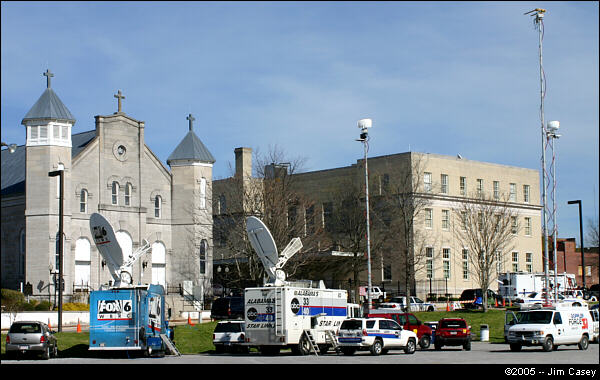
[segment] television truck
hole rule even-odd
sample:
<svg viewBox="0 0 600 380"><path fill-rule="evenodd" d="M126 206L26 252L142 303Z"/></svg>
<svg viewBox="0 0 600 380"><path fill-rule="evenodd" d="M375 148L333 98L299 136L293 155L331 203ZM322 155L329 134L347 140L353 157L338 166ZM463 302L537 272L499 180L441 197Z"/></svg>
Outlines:
<svg viewBox="0 0 600 380"><path fill-rule="evenodd" d="M504 299L514 301L518 298L522 299L533 293L542 293L545 286L544 273L534 273L509 272L498 274L498 292ZM577 287L575 276L567 273L557 274L556 276L558 289L561 292L567 292ZM552 290L554 286L554 274L548 274L550 285Z"/></svg>
<svg viewBox="0 0 600 380"><path fill-rule="evenodd" d="M172 332L168 327L168 323L165 317L165 309L164 288L157 284L133 285L131 267L142 255L150 250L150 246L145 239L142 246L129 257L124 259L123 251L115 237L113 228L107 220L97 212L90 216L90 228L94 241L108 268L113 279L113 284L109 286L101 286L100 290L92 291L90 295L90 330L89 351L110 351L114 350L137 351L150 355L157 353L162 354L169 352L180 355L171 340Z"/></svg>
<svg viewBox="0 0 600 380"><path fill-rule="evenodd" d="M293 353L303 355L324 353L331 348L337 349L336 333L352 307L347 301L347 290L326 289L321 280L318 287L307 286L305 282L288 282L282 267L303 246L299 238L293 238L279 257L275 243L269 230L260 219L252 216L247 218L247 231L250 243L263 263L267 277L264 287L245 288L245 318L246 328L245 345L257 347L262 354L277 354L283 348L291 348Z"/></svg>

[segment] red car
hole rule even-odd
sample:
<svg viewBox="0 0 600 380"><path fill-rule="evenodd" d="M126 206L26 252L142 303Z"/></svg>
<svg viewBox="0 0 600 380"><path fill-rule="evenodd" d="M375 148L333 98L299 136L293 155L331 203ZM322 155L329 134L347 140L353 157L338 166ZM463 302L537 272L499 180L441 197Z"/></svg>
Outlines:
<svg viewBox="0 0 600 380"><path fill-rule="evenodd" d="M391 312L389 313L385 313L369 314L368 317L388 318L394 320L403 327L403 329L415 332L419 341L418 343L421 349L428 349L432 340L432 329L428 326L424 324L412 313L395 313Z"/></svg>
<svg viewBox="0 0 600 380"><path fill-rule="evenodd" d="M440 350L442 346L463 346L463 349L469 351L471 348L471 334L470 327L464 319L460 318L443 318L438 323L437 329L435 331L434 346L436 350Z"/></svg>

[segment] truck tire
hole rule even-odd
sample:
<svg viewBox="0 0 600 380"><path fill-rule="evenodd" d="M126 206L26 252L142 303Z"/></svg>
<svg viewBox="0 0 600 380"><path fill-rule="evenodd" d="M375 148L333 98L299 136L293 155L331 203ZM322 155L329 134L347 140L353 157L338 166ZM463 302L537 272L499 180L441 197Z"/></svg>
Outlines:
<svg viewBox="0 0 600 380"><path fill-rule="evenodd" d="M552 351L553 349L554 344L553 339L551 336L547 336L549 337L546 337L542 346L543 350L543 351L548 352Z"/></svg>
<svg viewBox="0 0 600 380"><path fill-rule="evenodd" d="M587 350L587 349L589 345L589 340L587 336L588 335L583 335L579 343L578 344L578 348L581 350Z"/></svg>
<svg viewBox="0 0 600 380"><path fill-rule="evenodd" d="M419 345L421 349L425 349L429 348L431 343L431 339L429 335L423 335L419 341Z"/></svg>
<svg viewBox="0 0 600 380"><path fill-rule="evenodd" d="M383 349L383 344L381 340L380 339L376 339L371 347L370 346L370 351L372 355L377 356L381 354Z"/></svg>
<svg viewBox="0 0 600 380"><path fill-rule="evenodd" d="M412 338L411 337L408 341L406 346L404 350L405 352L405 354L414 354L416 350L416 343L414 339Z"/></svg>
<svg viewBox="0 0 600 380"><path fill-rule="evenodd" d="M300 339L298 345L298 353L301 355L309 355L311 351L310 343L306 335L303 334Z"/></svg>
<svg viewBox="0 0 600 380"><path fill-rule="evenodd" d="M470 351L471 349L471 341L470 339L463 345L463 349L467 351Z"/></svg>

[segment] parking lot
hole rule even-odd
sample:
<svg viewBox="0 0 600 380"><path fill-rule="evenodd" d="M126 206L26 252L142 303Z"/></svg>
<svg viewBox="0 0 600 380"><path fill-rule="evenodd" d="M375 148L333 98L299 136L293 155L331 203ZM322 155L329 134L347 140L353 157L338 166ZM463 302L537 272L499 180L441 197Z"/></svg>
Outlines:
<svg viewBox="0 0 600 380"><path fill-rule="evenodd" d="M556 351L544 352L538 347L525 348L520 352L511 352L507 344L477 342L473 342L471 351L467 352L458 348L450 347L437 351L432 349L420 350L411 355L407 355L400 351L390 351L387 355L373 356L366 352L359 352L351 356L337 355L332 351L326 355L319 355L297 356L285 351L276 356L265 356L255 352L247 354L210 354L174 356L166 356L162 358L116 358L108 359L86 358L57 358L46 361L36 360L3 360L1 364L104 364L108 363L113 364L329 364L414 364L418 365L437 364L500 364L525 366L529 368L538 368L538 371L549 371L550 366L557 365L557 368L564 369L566 364L575 368L580 365L597 367L600 362L599 357L599 344L591 344L587 350L581 351L575 346L562 346ZM599 376L597 371L594 376Z"/></svg>

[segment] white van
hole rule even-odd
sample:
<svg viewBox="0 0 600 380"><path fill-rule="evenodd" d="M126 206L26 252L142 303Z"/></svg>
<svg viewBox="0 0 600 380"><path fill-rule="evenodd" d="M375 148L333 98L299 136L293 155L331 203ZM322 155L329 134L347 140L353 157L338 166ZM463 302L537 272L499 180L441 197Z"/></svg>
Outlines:
<svg viewBox="0 0 600 380"><path fill-rule="evenodd" d="M511 311L507 312L505 319L505 338L510 347L511 351L520 351L523 346L542 346L543 350L547 352L557 349L559 345L578 345L579 349L586 350L593 333L593 319L587 307L574 307L570 305L559 305L528 311L521 311L516 314Z"/></svg>

